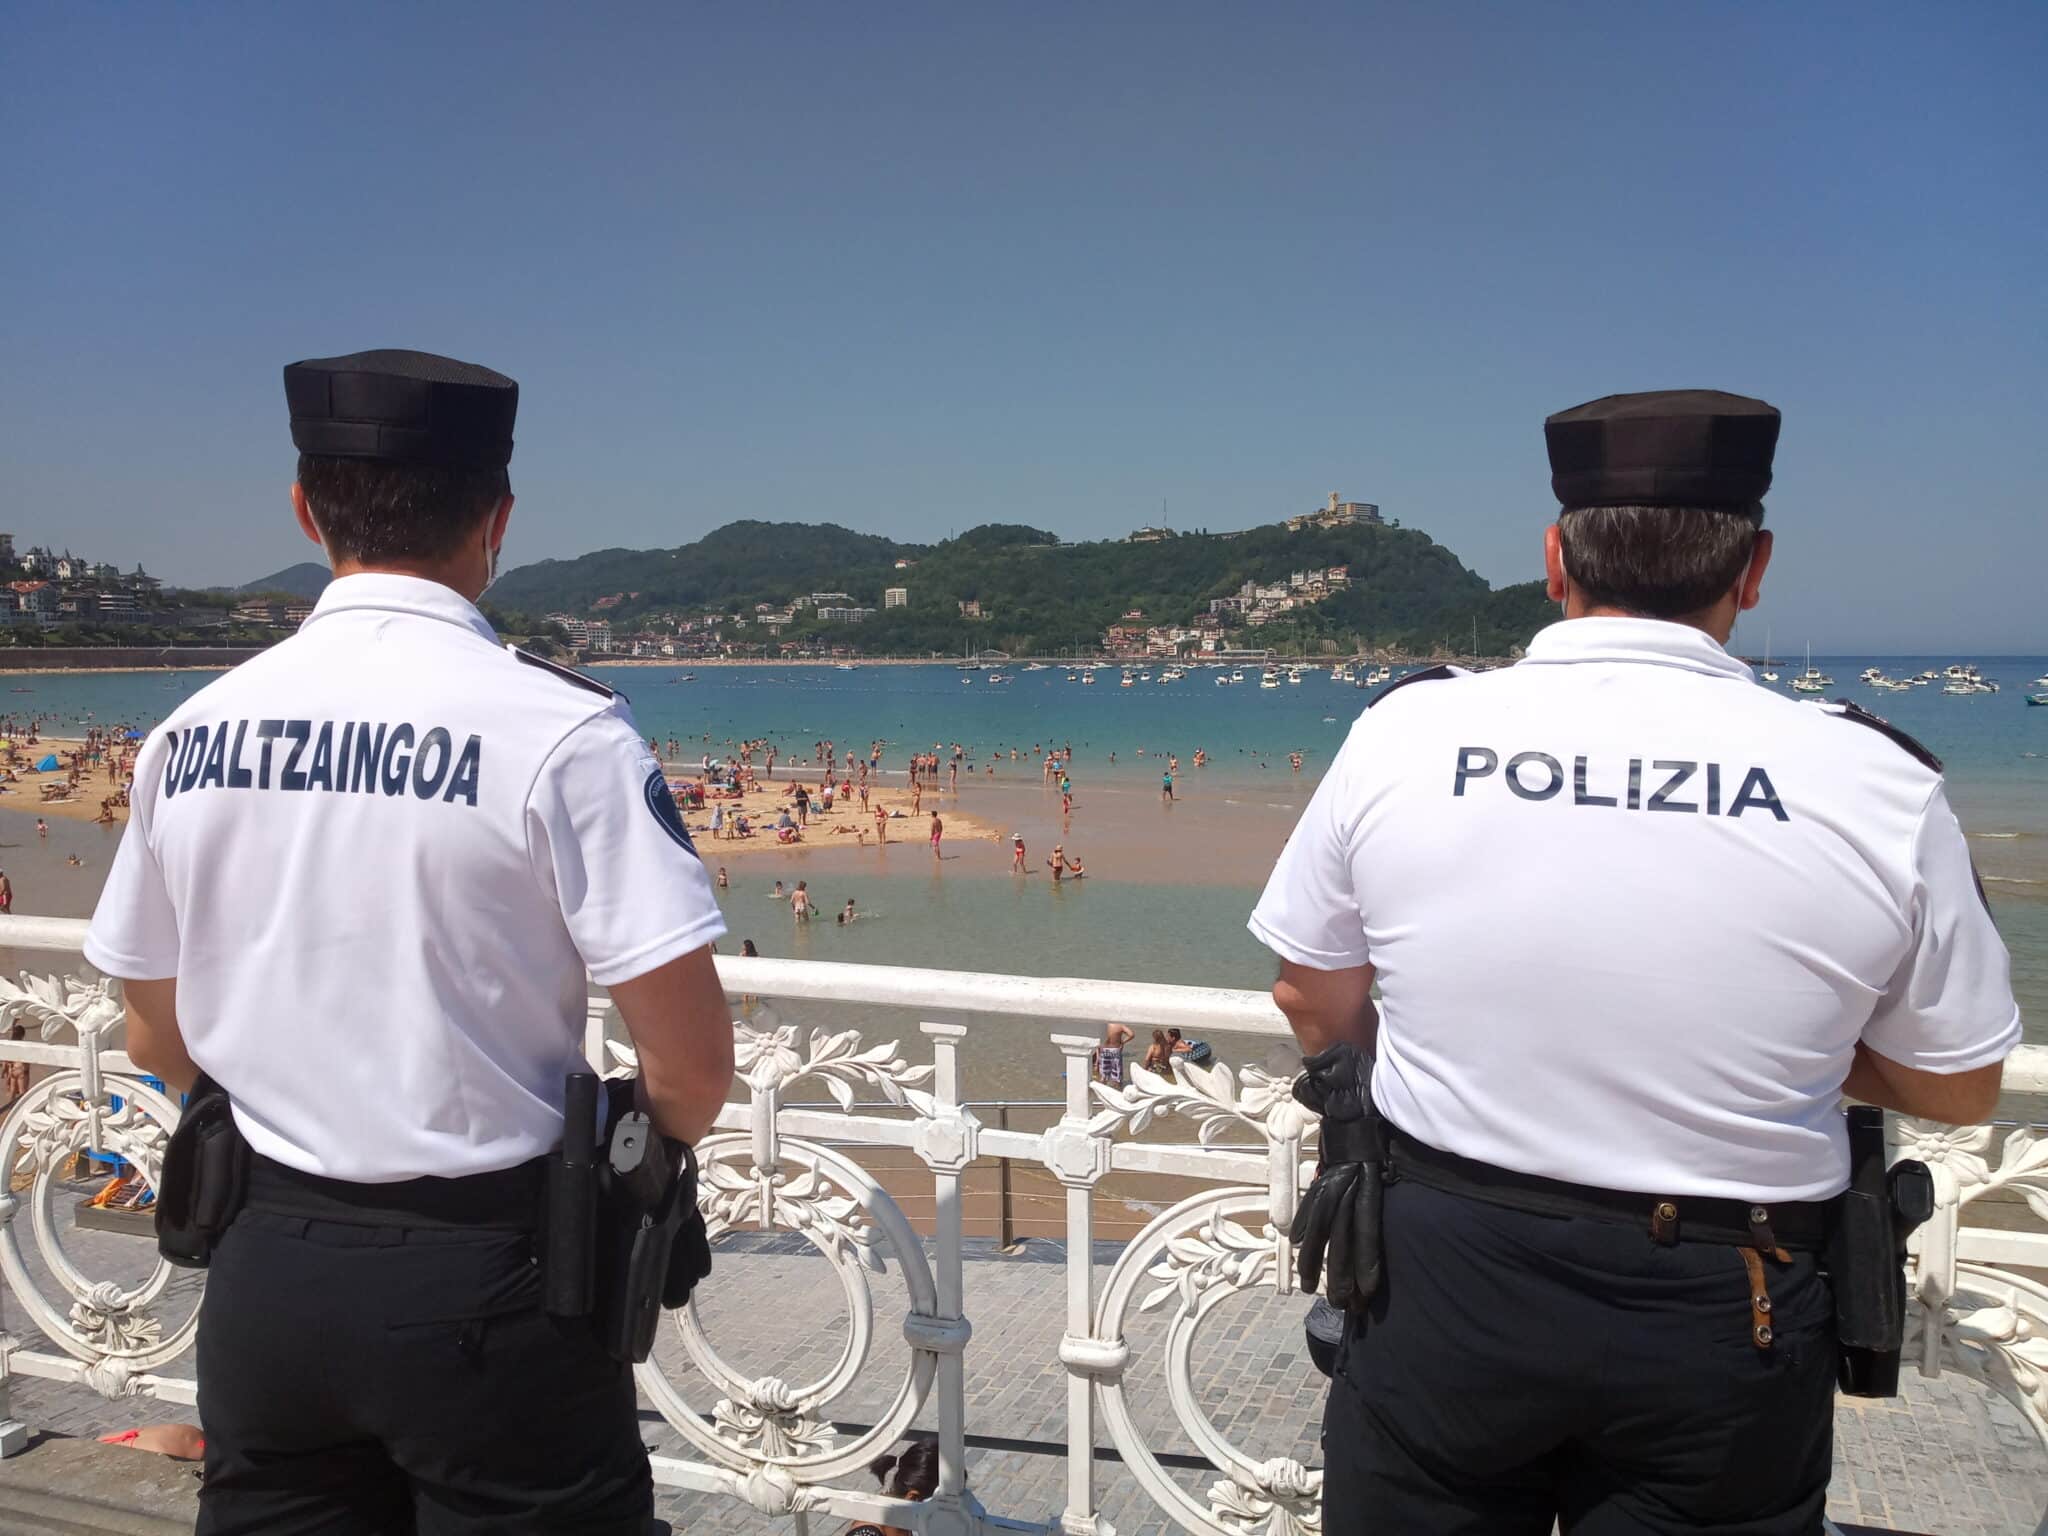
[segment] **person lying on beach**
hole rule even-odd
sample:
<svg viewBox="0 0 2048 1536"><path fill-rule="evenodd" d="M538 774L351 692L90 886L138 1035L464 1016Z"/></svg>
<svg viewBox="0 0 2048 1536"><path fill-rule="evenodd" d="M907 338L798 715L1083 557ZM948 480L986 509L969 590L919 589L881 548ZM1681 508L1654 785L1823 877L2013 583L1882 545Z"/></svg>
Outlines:
<svg viewBox="0 0 2048 1536"><path fill-rule="evenodd" d="M204 1458L204 1436L197 1426L181 1423L168 1423L144 1426L99 1437L100 1443L122 1446L187 1461L198 1461Z"/></svg>

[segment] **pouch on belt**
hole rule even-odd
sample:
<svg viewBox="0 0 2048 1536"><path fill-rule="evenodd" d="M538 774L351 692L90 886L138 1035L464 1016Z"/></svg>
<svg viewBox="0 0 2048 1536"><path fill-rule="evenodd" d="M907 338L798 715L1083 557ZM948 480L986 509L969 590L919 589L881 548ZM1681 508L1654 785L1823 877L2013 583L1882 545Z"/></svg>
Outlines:
<svg viewBox="0 0 2048 1536"><path fill-rule="evenodd" d="M1317 1175L1298 1207L1289 1235L1297 1247L1298 1277L1303 1290L1313 1294L1326 1274L1329 1303L1343 1310L1361 1313L1379 1286L1382 1269L1382 1215L1386 1158L1386 1128L1370 1096L1372 1058L1348 1042L1303 1059L1304 1073L1293 1083L1294 1098L1322 1117Z"/></svg>
<svg viewBox="0 0 2048 1536"><path fill-rule="evenodd" d="M207 1268L220 1238L245 1200L252 1152L235 1123L226 1091L202 1072L189 1095L178 1124L167 1142L157 1188L155 1223L159 1252L166 1261L181 1268Z"/></svg>

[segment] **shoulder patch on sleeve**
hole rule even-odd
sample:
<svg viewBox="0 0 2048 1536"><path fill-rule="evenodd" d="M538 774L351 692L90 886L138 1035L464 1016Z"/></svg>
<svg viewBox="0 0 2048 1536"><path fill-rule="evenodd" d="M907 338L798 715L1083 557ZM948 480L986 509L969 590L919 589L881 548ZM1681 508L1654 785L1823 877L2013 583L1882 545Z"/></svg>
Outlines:
<svg viewBox="0 0 2048 1536"><path fill-rule="evenodd" d="M1369 699L1366 707L1370 709L1381 703L1394 692L1415 683L1448 679L1466 675L1451 665L1445 664L1418 671L1384 685Z"/></svg>
<svg viewBox="0 0 2048 1536"><path fill-rule="evenodd" d="M617 691L583 673L543 658L510 644L505 647L520 663L545 671L574 685L608 698L620 697Z"/></svg>
<svg viewBox="0 0 2048 1536"><path fill-rule="evenodd" d="M1922 764L1937 774L1944 772L1942 761L1914 737L1880 717L1847 699L1837 699L1827 713L1864 725L1884 735Z"/></svg>
<svg viewBox="0 0 2048 1536"><path fill-rule="evenodd" d="M643 796L648 807L666 835L683 848L701 859L660 767L655 766L643 784Z"/></svg>

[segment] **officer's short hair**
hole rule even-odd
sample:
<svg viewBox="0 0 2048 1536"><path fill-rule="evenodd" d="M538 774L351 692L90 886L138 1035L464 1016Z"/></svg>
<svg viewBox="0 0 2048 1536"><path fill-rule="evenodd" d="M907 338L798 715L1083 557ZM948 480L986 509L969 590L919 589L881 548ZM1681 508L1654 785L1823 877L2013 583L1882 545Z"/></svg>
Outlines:
<svg viewBox="0 0 2048 1536"><path fill-rule="evenodd" d="M300 454L297 477L315 520L333 556L368 564L391 559L443 559L453 554L511 491L505 467L482 468L406 463L372 459Z"/></svg>
<svg viewBox="0 0 2048 1536"><path fill-rule="evenodd" d="M1630 505L1567 508L1558 516L1564 569L1592 605L1660 619L1680 619L1703 611L1730 591L1747 570L1764 514L1761 503L1724 507L1677 507Z"/></svg>

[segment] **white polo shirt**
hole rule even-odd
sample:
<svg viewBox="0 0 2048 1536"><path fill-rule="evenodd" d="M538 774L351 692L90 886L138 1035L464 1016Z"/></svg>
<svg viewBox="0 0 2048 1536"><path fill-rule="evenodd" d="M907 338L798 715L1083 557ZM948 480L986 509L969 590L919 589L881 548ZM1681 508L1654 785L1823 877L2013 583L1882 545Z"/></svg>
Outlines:
<svg viewBox="0 0 2048 1536"><path fill-rule="evenodd" d="M1696 628L1648 620L1589 617L1548 626L1514 667L1399 686L1359 718L1287 844L1249 926L1279 956L1319 970L1375 965L1381 994L1374 1100L1398 1127L1431 1146L1511 1169L1611 1189L1769 1200L1826 1198L1846 1187L1848 1150L1837 1098L1857 1041L1908 1067L1949 1074L2001 1061L2021 1036L2006 952L1984 905L1939 773L1879 728L1756 687L1749 669Z"/></svg>
<svg viewBox="0 0 2048 1536"><path fill-rule="evenodd" d="M504 1169L558 1143L564 1074L580 1065L587 971L602 985L628 981L725 933L714 892L624 699L592 681L506 650L471 603L440 583L385 573L334 580L299 633L199 692L147 739L138 758L131 816L83 950L90 963L120 978L177 978L179 1024L192 1059L230 1093L238 1123L257 1152L303 1171L368 1183Z"/></svg>

